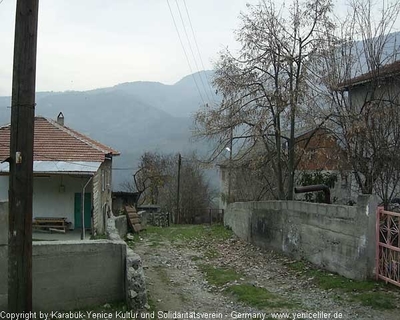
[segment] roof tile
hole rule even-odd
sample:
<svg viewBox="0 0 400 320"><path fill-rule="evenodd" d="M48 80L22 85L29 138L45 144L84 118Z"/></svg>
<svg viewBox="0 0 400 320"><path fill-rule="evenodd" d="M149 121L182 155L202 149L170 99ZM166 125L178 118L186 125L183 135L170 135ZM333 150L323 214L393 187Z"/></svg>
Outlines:
<svg viewBox="0 0 400 320"><path fill-rule="evenodd" d="M106 154L119 155L119 152L92 139L70 128L63 126L52 120L42 117L35 117L34 140L34 160L37 161L89 161L100 162L104 161ZM0 159L4 159L9 156L10 134L10 125L0 127Z"/></svg>

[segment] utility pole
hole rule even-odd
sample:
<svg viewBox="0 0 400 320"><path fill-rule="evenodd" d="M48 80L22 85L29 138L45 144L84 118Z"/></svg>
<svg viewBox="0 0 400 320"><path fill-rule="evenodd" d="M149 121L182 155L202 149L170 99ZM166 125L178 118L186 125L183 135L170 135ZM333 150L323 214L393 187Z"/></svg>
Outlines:
<svg viewBox="0 0 400 320"><path fill-rule="evenodd" d="M33 183L33 149L35 102L36 57L37 47L38 0L17 0L14 49L11 115L11 119L9 176L9 212L8 267L8 312L15 312L32 311L32 205Z"/></svg>
<svg viewBox="0 0 400 320"><path fill-rule="evenodd" d="M182 154L178 153L178 170L177 187L177 217L176 222L177 224L181 222L180 219L180 180L181 162L181 155Z"/></svg>
<svg viewBox="0 0 400 320"><path fill-rule="evenodd" d="M232 160L233 136L233 127L231 127L230 130L229 152L229 159L228 178L228 199L227 204L231 203L232 197L231 198L232 178Z"/></svg>

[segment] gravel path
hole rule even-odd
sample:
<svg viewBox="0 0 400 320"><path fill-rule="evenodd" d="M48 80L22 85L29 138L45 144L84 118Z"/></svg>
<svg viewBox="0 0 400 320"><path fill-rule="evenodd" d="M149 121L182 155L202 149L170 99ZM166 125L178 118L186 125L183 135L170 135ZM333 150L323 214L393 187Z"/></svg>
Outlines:
<svg viewBox="0 0 400 320"><path fill-rule="evenodd" d="M274 319L272 312L290 312L290 317L280 319L294 319L293 313L308 313L296 316L297 319L310 319L312 315L307 312L316 313L315 319L335 319L342 315L341 319L375 319L379 320L400 319L399 309L381 310L375 310L370 307L361 306L359 302L350 302L350 296L346 293L336 290L325 290L318 287L312 277L307 276L307 272L295 271L288 267L293 261L276 253L259 249L234 237L224 240L205 238L173 243L159 235L155 244L153 234L150 238L144 234L140 241L136 242L134 249L142 258L149 293L155 312L183 312L172 316L189 318L191 314L182 314L186 312L208 313L204 316L215 314L226 319L243 319L251 316L261 319ZM235 283L248 283L258 287L264 288L288 302L298 304L298 308L276 310L262 309L262 310L239 303L234 297L225 292L226 286L213 286L208 283L199 268L199 264L208 264L217 267L228 267L234 269L245 276ZM396 305L400 306L400 290L389 288L388 290L396 297Z"/></svg>

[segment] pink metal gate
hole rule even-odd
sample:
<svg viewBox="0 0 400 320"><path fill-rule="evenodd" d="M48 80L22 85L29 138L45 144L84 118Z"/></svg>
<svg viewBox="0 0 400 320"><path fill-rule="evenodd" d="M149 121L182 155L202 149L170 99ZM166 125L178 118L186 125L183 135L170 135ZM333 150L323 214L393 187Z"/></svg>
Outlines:
<svg viewBox="0 0 400 320"><path fill-rule="evenodd" d="M380 206L377 211L376 235L377 237L376 266L376 277L400 287L400 213L386 211Z"/></svg>

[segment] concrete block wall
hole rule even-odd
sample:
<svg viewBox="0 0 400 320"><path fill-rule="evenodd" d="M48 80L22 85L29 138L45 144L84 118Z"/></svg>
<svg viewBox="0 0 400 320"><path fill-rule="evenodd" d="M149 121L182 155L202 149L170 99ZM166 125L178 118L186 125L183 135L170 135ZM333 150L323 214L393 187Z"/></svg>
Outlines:
<svg viewBox="0 0 400 320"><path fill-rule="evenodd" d="M74 310L80 308L85 308L115 301L123 301L125 297L124 283L125 279L126 244L122 242L114 242L106 240L100 240L94 241L87 240L83 241L42 241L33 243L32 266L33 311ZM8 271L7 266L7 257L2 256L0 262L0 310L7 310ZM0 256L4 252L0 247Z"/></svg>
<svg viewBox="0 0 400 320"><path fill-rule="evenodd" d="M350 206L319 204L296 201L277 201L234 203L230 204L225 212L224 223L230 227L241 238L258 246L280 251L298 259L305 259L332 272L354 279L363 279L373 276L375 264L375 225L377 201L373 196L360 196L356 206Z"/></svg>
<svg viewBox="0 0 400 320"><path fill-rule="evenodd" d="M140 259L137 255L127 254L127 247L125 242L121 241L114 220L109 220L115 229L113 241L108 240L84 241L39 241L33 243L32 264L33 294L33 311L42 311L63 310L67 311L99 305L115 301L124 301L128 292L132 296L136 295L133 291L127 291L127 269L134 268L133 279L140 284L140 276L144 277ZM0 202L0 310L7 310L8 274L8 202ZM146 303L145 289L143 292L138 292L137 297L132 301ZM137 284L133 288L138 289Z"/></svg>
<svg viewBox="0 0 400 320"><path fill-rule="evenodd" d="M35 242L33 246L33 275L33 304L34 310L48 311L55 310L73 310L90 306L95 306L115 301L123 301L125 297L124 285L126 252L126 245L122 242L114 242L106 240L85 241L43 241Z"/></svg>
<svg viewBox="0 0 400 320"><path fill-rule="evenodd" d="M224 224L230 227L234 231L236 235L243 239L247 241L251 241L251 219L255 202L246 202L244 203L235 203L230 205L227 211L225 211L224 220Z"/></svg>

